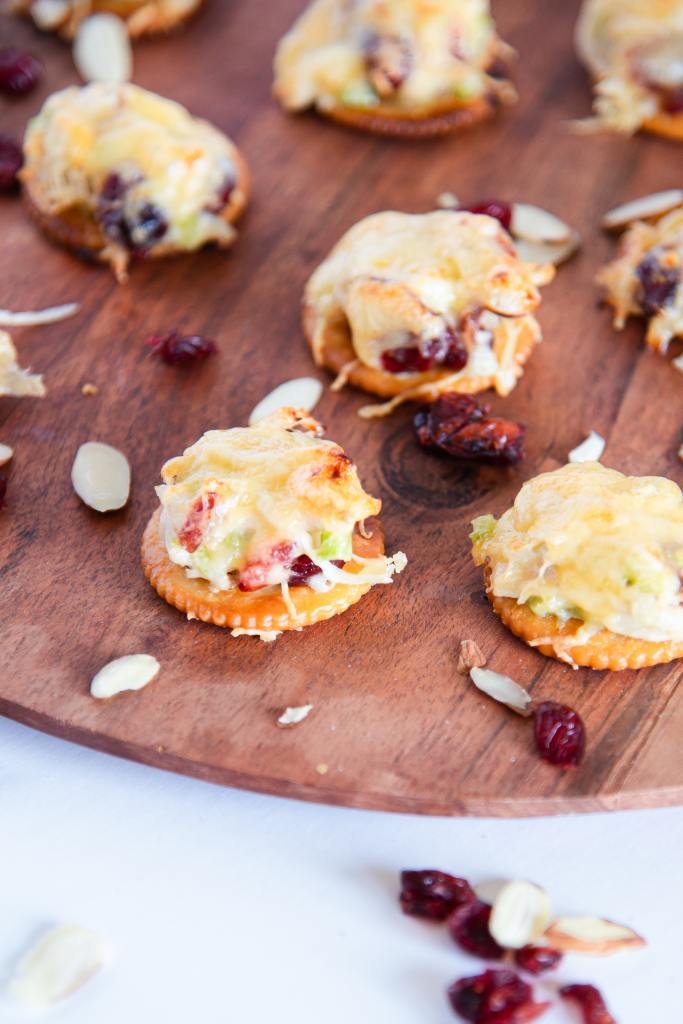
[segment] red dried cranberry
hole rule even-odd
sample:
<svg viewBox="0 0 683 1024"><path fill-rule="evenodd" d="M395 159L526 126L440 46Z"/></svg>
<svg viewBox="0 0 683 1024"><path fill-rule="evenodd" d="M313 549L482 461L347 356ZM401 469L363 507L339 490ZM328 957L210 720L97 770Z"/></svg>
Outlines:
<svg viewBox="0 0 683 1024"><path fill-rule="evenodd" d="M519 978L514 971L503 969L490 969L477 976L463 978L451 985L448 991L448 995L451 1006L460 1017L475 1024L522 1024L536 1018L548 1008L549 1003L534 1003L532 988Z"/></svg>
<svg viewBox="0 0 683 1024"><path fill-rule="evenodd" d="M443 921L458 907L475 902L476 898L474 892L466 880L438 870L405 870L401 872L400 906L405 914L432 920Z"/></svg>
<svg viewBox="0 0 683 1024"><path fill-rule="evenodd" d="M270 575L274 564L290 565L293 547L292 543L285 541L272 547L267 560L254 561L246 565L244 569L240 572L238 586L241 591L249 592L261 589L266 586L270 585Z"/></svg>
<svg viewBox="0 0 683 1024"><path fill-rule="evenodd" d="M287 582L290 587L303 585L312 577L320 573L320 568L309 556L302 554L295 559L290 568L290 575ZM342 569L345 564L343 560L331 560L331 564Z"/></svg>
<svg viewBox="0 0 683 1024"><path fill-rule="evenodd" d="M409 373L426 372L434 366L434 359L429 355L425 355L418 346L404 346L385 350L381 355L382 368L387 372L394 373Z"/></svg>
<svg viewBox="0 0 683 1024"><path fill-rule="evenodd" d="M23 154L20 146L8 135L0 132L0 191L9 191L17 184L17 175L23 164Z"/></svg>
<svg viewBox="0 0 683 1024"><path fill-rule="evenodd" d="M534 731L536 746L542 758L555 765L566 767L577 765L582 760L585 744L585 728L579 715L573 709L555 702L549 701L539 704L535 711L534 724Z"/></svg>
<svg viewBox="0 0 683 1024"><path fill-rule="evenodd" d="M485 405L479 406L471 396L454 394L445 394L434 403L419 410L413 419L418 442L425 448L439 450L456 458L506 465L514 465L524 457L524 443L525 429L523 425L487 415L490 408Z"/></svg>
<svg viewBox="0 0 683 1024"><path fill-rule="evenodd" d="M216 201L205 208L209 212L217 215L223 212L230 200L236 186L236 180L231 171L225 178L220 188L217 193Z"/></svg>
<svg viewBox="0 0 683 1024"><path fill-rule="evenodd" d="M562 959L562 953L558 950L548 946L537 946L529 945L515 951L514 956L517 966L530 974L539 975L556 968Z"/></svg>
<svg viewBox="0 0 683 1024"><path fill-rule="evenodd" d="M576 1003L580 1010L584 1024L616 1024L615 1018L610 1013L599 990L590 984L571 984L560 989L559 994L564 999Z"/></svg>
<svg viewBox="0 0 683 1024"><path fill-rule="evenodd" d="M397 373L407 373L426 372L439 365L458 371L466 365L468 358L468 350L462 338L453 328L448 328L442 336L432 339L420 346L416 345L403 346L385 350L381 356L382 367L386 372Z"/></svg>
<svg viewBox="0 0 683 1024"><path fill-rule="evenodd" d="M637 299L643 312L647 316L654 316L664 307L670 304L673 300L680 282L680 270L676 267L664 267L653 253L649 253L637 266L635 272L639 282Z"/></svg>
<svg viewBox="0 0 683 1024"><path fill-rule="evenodd" d="M0 471L0 510L5 509L5 500L7 489L8 483L8 479L6 474Z"/></svg>
<svg viewBox="0 0 683 1024"><path fill-rule="evenodd" d="M152 336L146 340L146 344L151 348L153 354L157 355L170 365L189 366L201 361L218 351L216 343L199 335L182 335L176 330L166 335L158 336Z"/></svg>
<svg viewBox="0 0 683 1024"><path fill-rule="evenodd" d="M488 926L492 909L490 905L476 899L456 909L450 916L448 924L451 935L459 946L469 952L484 959L497 960L504 956L505 951L495 940L491 934Z"/></svg>
<svg viewBox="0 0 683 1024"><path fill-rule="evenodd" d="M441 361L444 366L456 372L464 368L468 362L469 354L467 347L463 339L455 329L450 328L446 335L446 339L447 345L445 353Z"/></svg>
<svg viewBox="0 0 683 1024"><path fill-rule="evenodd" d="M144 252L165 235L168 229L168 223L157 206L151 203L145 203L139 210L131 227L131 233L135 249Z"/></svg>
<svg viewBox="0 0 683 1024"><path fill-rule="evenodd" d="M0 92L10 95L17 96L26 94L36 86L42 76L42 66L38 60L28 53L23 53L13 47L7 47L0 50Z"/></svg>
<svg viewBox="0 0 683 1024"><path fill-rule="evenodd" d="M196 499L187 518L180 531L178 539L188 552L192 553L197 550L201 543L205 527L209 514L214 508L217 498L216 492L207 492Z"/></svg>
<svg viewBox="0 0 683 1024"><path fill-rule="evenodd" d="M113 172L108 174L103 183L100 193L100 198L106 202L113 202L122 199L127 189L127 185L119 174Z"/></svg>
<svg viewBox="0 0 683 1024"><path fill-rule="evenodd" d="M488 200L468 205L461 205L457 209L467 212L489 216L499 221L506 230L510 229L512 217L512 208L510 204L496 200Z"/></svg>

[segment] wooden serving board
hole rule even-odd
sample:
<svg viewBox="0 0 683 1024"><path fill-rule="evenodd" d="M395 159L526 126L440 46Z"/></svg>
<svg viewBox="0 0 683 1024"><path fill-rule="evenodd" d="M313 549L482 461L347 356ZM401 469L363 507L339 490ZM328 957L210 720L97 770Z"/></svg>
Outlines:
<svg viewBox="0 0 683 1024"><path fill-rule="evenodd" d="M15 198L2 198L0 306L30 309L70 300L82 302L80 315L59 325L13 332L23 362L46 374L47 399L0 400L0 440L15 446L6 508L0 517L2 596L1 713L69 740L214 782L330 803L437 814L520 815L671 804L683 799L681 665L615 674L572 669L537 654L510 636L490 611L468 550L469 519L508 508L524 479L558 465L592 427L609 439L604 462L628 472L669 475L680 482L681 378L664 359L643 350L640 324L615 335L607 311L599 309L592 276L614 246L598 229L599 215L617 201L679 184L683 149L654 138L578 137L565 122L589 111L589 88L571 48L576 4L500 0L495 11L502 35L518 48L519 105L498 119L455 138L410 144L365 137L312 116L288 117L270 100L271 54L303 0L207 0L205 9L182 33L136 46L136 83L179 100L229 133L244 151L253 171L254 196L234 250L134 267L129 285L118 287L106 269L85 265L40 237ZM407 551L410 566L392 587L378 587L344 616L267 644L186 619L159 599L141 576L138 551L142 530L157 501L153 491L162 464L211 428L243 424L256 401L282 380L315 372L301 333L299 303L305 280L339 236L359 218L381 209L428 211L445 189L470 202L483 197L528 200L555 210L583 232L584 248L545 291L540 313L545 339L513 394L492 407L528 424L528 458L519 470L480 468L426 455L413 442L410 408L379 422L362 421L355 411L369 399L358 392L326 393L316 412L356 460L365 486L383 499L387 549ZM541 762L534 752L530 725L479 694L456 670L458 641L475 638L497 670L507 671L539 697L558 699L579 709L588 727L588 754L580 770L564 773ZM70 487L70 469L77 446L89 438L106 441L127 452L133 467L132 501L122 512L103 516L85 509ZM77 80L66 45L5 17L1 37L38 53L47 67L43 88L19 102L2 101L2 130L19 133L50 91ZM131 651L156 654L163 667L149 689L104 703L89 697L89 679L104 662ZM145 336L175 328L217 338L220 356L184 373L149 357ZM315 704L310 719L293 729L276 728L275 717L286 705ZM80 394L85 381L98 385L94 398Z"/></svg>

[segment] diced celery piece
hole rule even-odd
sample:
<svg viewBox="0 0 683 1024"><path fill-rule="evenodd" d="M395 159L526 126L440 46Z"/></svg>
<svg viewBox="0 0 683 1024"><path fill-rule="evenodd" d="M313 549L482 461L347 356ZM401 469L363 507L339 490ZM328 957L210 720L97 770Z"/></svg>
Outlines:
<svg viewBox="0 0 683 1024"><path fill-rule="evenodd" d="M320 535L320 542L316 554L320 559L329 560L339 560L348 561L352 555L352 533L341 533L337 534L323 531Z"/></svg>
<svg viewBox="0 0 683 1024"><path fill-rule="evenodd" d="M471 524L473 529L470 535L470 540L475 544L490 539L496 526L496 518L492 515L488 514L479 516L472 520Z"/></svg>
<svg viewBox="0 0 683 1024"><path fill-rule="evenodd" d="M376 106L379 102L379 98L369 84L364 82L360 82L349 85L345 88L340 95L340 100L345 106L356 107L369 107Z"/></svg>

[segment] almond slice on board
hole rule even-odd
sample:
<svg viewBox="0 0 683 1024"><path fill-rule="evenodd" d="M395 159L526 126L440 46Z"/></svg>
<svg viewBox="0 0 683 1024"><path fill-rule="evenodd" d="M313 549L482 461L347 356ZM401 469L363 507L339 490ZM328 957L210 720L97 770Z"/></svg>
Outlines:
<svg viewBox="0 0 683 1024"><path fill-rule="evenodd" d="M98 512L106 512L120 509L127 503L130 490L131 472L127 458L118 450L107 444L96 442L86 442L79 447L73 464L71 476L74 489L84 503Z"/></svg>
<svg viewBox="0 0 683 1024"><path fill-rule="evenodd" d="M277 724L282 727L290 727L298 724L307 718L314 706L313 703L299 706L287 706L277 719Z"/></svg>
<svg viewBox="0 0 683 1024"><path fill-rule="evenodd" d="M557 266L566 261L576 252L580 244L580 235L576 232L572 232L568 240L562 243L534 242L523 239L514 238L514 245L519 259L524 263L539 264L545 264L549 263Z"/></svg>
<svg viewBox="0 0 683 1024"><path fill-rule="evenodd" d="M27 311L15 312L0 308L0 327L36 326L58 322L75 314L79 309L79 305L75 303L69 303L36 311Z"/></svg>
<svg viewBox="0 0 683 1024"><path fill-rule="evenodd" d="M13 449L10 446L0 442L0 466L2 466L9 462L12 458L14 453Z"/></svg>
<svg viewBox="0 0 683 1024"><path fill-rule="evenodd" d="M617 206L602 216L601 225L605 230L619 230L639 220L657 219L667 213L683 205L683 189L673 189L647 195Z"/></svg>
<svg viewBox="0 0 683 1024"><path fill-rule="evenodd" d="M124 656L108 663L100 669L92 679L90 690L92 696L101 699L107 699L125 691L137 691L149 684L157 675L160 669L159 661L152 656L144 654L137 654Z"/></svg>
<svg viewBox="0 0 683 1024"><path fill-rule="evenodd" d="M470 668L470 677L478 689L522 716L527 717L531 715L531 696L526 690L509 677L485 668L475 667Z"/></svg>
<svg viewBox="0 0 683 1024"><path fill-rule="evenodd" d="M572 236L572 228L559 218L543 208L528 203L514 203L512 207L512 215L510 231L514 238L531 242L540 243L560 244L568 242Z"/></svg>
<svg viewBox="0 0 683 1024"><path fill-rule="evenodd" d="M599 461L604 451L606 444L605 439L595 431L593 429L588 436L577 446L568 453L568 461L571 463L579 463L591 461Z"/></svg>
<svg viewBox="0 0 683 1024"><path fill-rule="evenodd" d="M305 410L309 412L314 408L321 396L323 389L321 382L315 378L309 377L304 377L286 381L279 385L258 402L250 414L248 422L250 426L281 408L288 407Z"/></svg>
<svg viewBox="0 0 683 1024"><path fill-rule="evenodd" d="M519 949L538 940L543 934L550 919L550 903L547 893L537 885L524 880L515 880L507 883L500 889L493 904L489 922L489 931L499 945L507 949Z"/></svg>
<svg viewBox="0 0 683 1024"><path fill-rule="evenodd" d="M79 73L86 82L124 83L131 80L133 62L132 49L127 29L123 21L115 15L107 13L100 13L89 16L79 25L73 47L73 59Z"/></svg>
<svg viewBox="0 0 683 1024"><path fill-rule="evenodd" d="M72 925L55 928L45 934L20 960L10 980L9 992L18 1003L28 1009L45 1009L68 997L89 980L110 958L109 946L98 934L79 926Z"/></svg>
<svg viewBox="0 0 683 1024"><path fill-rule="evenodd" d="M610 955L625 949L635 949L646 945L646 941L631 928L605 919L590 917L578 917L564 916L554 920L544 933L544 938L555 948L563 952L577 952L595 955Z"/></svg>

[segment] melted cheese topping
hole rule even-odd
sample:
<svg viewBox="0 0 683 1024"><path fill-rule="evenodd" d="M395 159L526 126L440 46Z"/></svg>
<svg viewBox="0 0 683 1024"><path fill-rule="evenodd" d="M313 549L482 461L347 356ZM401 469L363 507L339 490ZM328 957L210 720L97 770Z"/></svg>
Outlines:
<svg viewBox="0 0 683 1024"><path fill-rule="evenodd" d="M229 139L208 123L192 117L181 105L130 84L116 85L97 83L80 88L71 86L49 97L39 115L29 123L24 146L26 163L22 174L40 196L41 206L51 213L84 206L95 214L105 179L116 173L127 186L123 199L124 211L131 224L149 203L159 210L168 226L159 243L164 247L194 249L209 241L227 242L234 237L234 228L220 216L220 195L227 182L236 182L235 148Z"/></svg>
<svg viewBox="0 0 683 1024"><path fill-rule="evenodd" d="M47 30L59 30L69 36L73 34L80 22L91 14L103 12L110 12L126 20L132 34L149 30L160 30L168 27L191 12L197 6L198 0L10 0L10 9L30 14L38 27Z"/></svg>
<svg viewBox="0 0 683 1024"><path fill-rule="evenodd" d="M322 109L335 106L372 107L388 103L397 108L420 109L445 101L455 106L508 84L487 77L486 70L502 46L497 39L487 0L318 0L314 0L279 44L275 60L275 93L287 109L298 110L316 104Z"/></svg>
<svg viewBox="0 0 683 1024"><path fill-rule="evenodd" d="M387 212L369 216L350 229L314 273L306 286L305 299L315 310L314 354L320 359L328 324L346 317L357 357L368 366L382 368L381 352L411 344L426 344L457 328L468 315L475 317L464 333L470 356L465 367L453 376L454 382L464 377L493 376L500 394L510 392L520 371L514 356L514 341L522 324L529 326L536 337L541 337L533 312L541 300L535 281L544 282L552 278L552 268L523 264L517 257L508 235L494 218L462 212L438 211L421 215ZM408 379L416 374L400 374Z"/></svg>
<svg viewBox="0 0 683 1024"><path fill-rule="evenodd" d="M47 393L41 375L31 373L18 365L18 355L10 335L5 331L0 330L0 396L25 397L23 396L42 397Z"/></svg>
<svg viewBox="0 0 683 1024"><path fill-rule="evenodd" d="M637 270L645 259L654 266L662 268L660 273L671 278L672 286L659 293L666 300L649 320L646 337L648 345L664 353L672 339L683 336L683 289L680 285L683 262L683 208L672 211L654 224L636 222L621 236L619 256L600 270L596 279L605 291L606 297L615 310L615 328L621 329L630 315L643 315L643 287Z"/></svg>
<svg viewBox="0 0 683 1024"><path fill-rule="evenodd" d="M473 555L477 564L489 564L493 594L528 604L536 614L583 619L588 632L606 628L617 634L653 641L683 641L683 613L681 579L683 568L683 494L673 481L659 477L629 477L594 462L570 465L534 478L523 486L513 505L497 522L491 516L475 520Z"/></svg>
<svg viewBox="0 0 683 1024"><path fill-rule="evenodd" d="M156 489L162 506L161 530L171 561L186 567L188 575L207 579L215 589L224 590L236 586L236 573L249 584L248 590L286 582L290 565L301 553L310 556L320 568L321 578L313 577L314 586L329 583L389 582L396 566L387 558L369 559L364 574L350 575L330 563L335 559L362 561L351 554L351 535L355 525L380 512L381 502L363 491L355 467L339 445L304 431L322 428L303 412L285 408L250 427L208 431L180 457L169 460L162 469L164 484Z"/></svg>
<svg viewBox="0 0 683 1024"><path fill-rule="evenodd" d="M596 78L595 125L623 132L634 132L663 108L661 95L656 88L648 88L648 81L665 87L683 88L683 68L680 61L683 50L683 6L679 0L585 0L577 26L576 42L579 54Z"/></svg>

